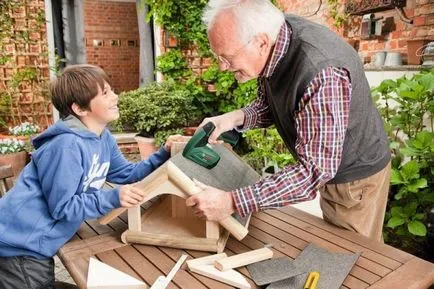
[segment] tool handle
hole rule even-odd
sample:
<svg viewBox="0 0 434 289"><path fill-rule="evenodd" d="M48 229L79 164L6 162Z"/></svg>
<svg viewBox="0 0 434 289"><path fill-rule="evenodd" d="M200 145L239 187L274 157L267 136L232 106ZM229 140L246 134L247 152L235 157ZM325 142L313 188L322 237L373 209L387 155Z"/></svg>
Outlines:
<svg viewBox="0 0 434 289"><path fill-rule="evenodd" d="M170 179L174 181L184 192L191 196L200 192L202 190L197 187L191 179L186 175L175 165L169 161L167 167ZM231 216L230 216L218 222L222 225L222 226L232 234L237 240L241 240L248 234L248 230L241 224L235 219Z"/></svg>
<svg viewBox="0 0 434 289"><path fill-rule="evenodd" d="M259 249L224 258L217 260L213 263L218 270L223 271L240 267L261 261L269 259L273 257L273 251L267 247Z"/></svg>
<svg viewBox="0 0 434 289"><path fill-rule="evenodd" d="M319 278L320 275L319 272L313 271L312 273L311 271L307 278L306 282L303 288L304 289L316 289L316 288Z"/></svg>

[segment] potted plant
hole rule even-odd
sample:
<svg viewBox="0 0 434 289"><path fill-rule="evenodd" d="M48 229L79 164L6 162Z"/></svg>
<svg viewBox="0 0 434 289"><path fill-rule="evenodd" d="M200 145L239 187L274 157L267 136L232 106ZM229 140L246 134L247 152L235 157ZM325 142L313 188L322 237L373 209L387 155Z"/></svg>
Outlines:
<svg viewBox="0 0 434 289"><path fill-rule="evenodd" d="M32 123L26 122L12 128L9 128L9 134L10 136L14 136L14 138L20 139L25 141L30 139L30 137L38 133L40 130L39 126L36 125Z"/></svg>
<svg viewBox="0 0 434 289"><path fill-rule="evenodd" d="M161 141L168 133L183 133L181 129L189 124L189 120L195 119L197 109L193 104L193 98L189 92L176 84L172 80L159 83L154 82L145 87L140 88L136 90L121 93L119 103L120 117L115 126L124 130L128 127L132 127L139 132L136 138L142 158L146 158L157 149L154 137L159 132ZM168 132L163 135L162 132Z"/></svg>
<svg viewBox="0 0 434 289"><path fill-rule="evenodd" d="M27 158L26 145L23 140L19 140L15 138L5 138L0 140L0 165L11 165L14 175L15 179L27 163Z"/></svg>

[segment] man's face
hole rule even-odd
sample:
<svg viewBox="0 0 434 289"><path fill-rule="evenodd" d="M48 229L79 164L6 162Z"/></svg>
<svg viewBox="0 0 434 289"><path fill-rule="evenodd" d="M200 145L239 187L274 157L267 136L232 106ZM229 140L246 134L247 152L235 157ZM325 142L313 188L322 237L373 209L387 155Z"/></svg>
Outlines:
<svg viewBox="0 0 434 289"><path fill-rule="evenodd" d="M265 65L269 54L264 55L265 51L262 41L263 40L261 36L255 36L246 43L242 43L238 38L237 28L231 14L229 13L223 13L217 17L215 23L209 31L208 36L211 48L219 62L219 66L222 71L228 70L233 72L238 82L242 83L252 79L257 78Z"/></svg>

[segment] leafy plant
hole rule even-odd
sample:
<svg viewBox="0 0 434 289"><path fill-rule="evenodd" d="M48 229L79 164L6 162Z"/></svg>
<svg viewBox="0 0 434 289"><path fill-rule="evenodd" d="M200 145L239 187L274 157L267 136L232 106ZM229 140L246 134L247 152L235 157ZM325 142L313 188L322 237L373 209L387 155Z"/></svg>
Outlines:
<svg viewBox="0 0 434 289"><path fill-rule="evenodd" d="M11 99L10 94L5 91L1 91L0 94L0 130L7 129L7 123L6 119L11 109Z"/></svg>
<svg viewBox="0 0 434 289"><path fill-rule="evenodd" d="M187 126L190 120L194 118L196 109L193 104L193 99L186 90L180 89L172 80L167 82L157 83L154 82L147 86L136 90L121 93L119 103L120 117L116 124L117 127L127 128L129 127L139 131L146 136L153 136L159 131L173 129Z"/></svg>
<svg viewBox="0 0 434 289"><path fill-rule="evenodd" d="M349 15L348 15L344 12L343 11L343 5L341 0L327 0L327 3L329 7L329 15L328 13L329 18L333 19L334 21L333 25L337 28L339 29L340 28L345 24L348 19Z"/></svg>
<svg viewBox="0 0 434 289"><path fill-rule="evenodd" d="M155 143L157 147L159 147L166 141L169 136L174 135L183 135L183 130L182 128L178 128L176 129L172 129L159 131L155 134L154 139L155 137Z"/></svg>
<svg viewBox="0 0 434 289"><path fill-rule="evenodd" d="M422 71L410 78L403 77L396 80L385 80L377 87L373 89L373 94L383 118L386 131L389 137L393 157L392 162L391 184L388 207L385 220L386 224L384 231L386 241L394 245L399 246L416 254L423 255L422 251L427 241L426 236L427 232L428 212L434 207L434 139L433 124L434 102L434 69L427 71ZM430 127L425 126L429 123Z"/></svg>
<svg viewBox="0 0 434 289"><path fill-rule="evenodd" d="M209 53L209 46L205 27L201 20L203 10L208 1L206 0L195 0L191 1L187 0L145 0L146 4L148 4L150 8L146 20L150 21L151 17L154 17L156 23L164 27L165 30L175 35L182 42L191 43L197 46L202 53L207 54Z"/></svg>
<svg viewBox="0 0 434 289"><path fill-rule="evenodd" d="M39 126L36 125L32 123L26 122L12 128L9 128L9 133L10 135L19 136L30 136L36 134L40 130Z"/></svg>
<svg viewBox="0 0 434 289"><path fill-rule="evenodd" d="M14 138L7 138L3 139L0 139L0 154L9 154L18 152L25 151L25 142L21 140L18 140Z"/></svg>
<svg viewBox="0 0 434 289"><path fill-rule="evenodd" d="M157 65L156 63L157 70L161 72L166 76L174 79L182 76L187 73L188 69L188 64L186 60L179 49L173 49L158 57L157 58Z"/></svg>
<svg viewBox="0 0 434 289"><path fill-rule="evenodd" d="M269 128L267 129L261 129L251 130L244 133L244 136L248 145L248 152L243 157L253 168L259 172L265 167L274 165L275 163L280 169L288 165L295 163L295 160L288 150L279 134L275 128Z"/></svg>

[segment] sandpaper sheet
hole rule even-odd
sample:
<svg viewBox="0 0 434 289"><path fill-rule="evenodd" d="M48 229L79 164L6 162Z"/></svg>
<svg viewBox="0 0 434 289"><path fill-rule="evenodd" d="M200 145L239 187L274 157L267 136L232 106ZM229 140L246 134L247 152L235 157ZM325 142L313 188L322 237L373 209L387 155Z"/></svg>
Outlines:
<svg viewBox="0 0 434 289"><path fill-rule="evenodd" d="M294 261L287 257L281 257L248 265L247 268L253 281L259 286L261 286L292 277L303 273L303 271L297 269L294 264Z"/></svg>
<svg viewBox="0 0 434 289"><path fill-rule="evenodd" d="M255 183L260 179L260 175L248 165L239 158L235 153L231 151L222 144L218 144L211 147L220 155L220 160L214 168L210 169L205 168L183 157L181 152L177 154L170 159L175 165L189 177L192 179L196 179L205 184L225 191L229 191L247 186ZM245 224L248 218L242 218L238 215L234 216L240 223Z"/></svg>
<svg viewBox="0 0 434 289"><path fill-rule="evenodd" d="M296 270L306 272L307 274L313 271L316 271L320 273L319 280L316 289L339 289L347 276L356 262L360 254L344 253L334 253L318 247L313 244L309 244L294 261L294 263ZM271 284L267 289L276 289L280 288L291 289L298 289L303 288L298 285L303 286L305 281L306 281L307 275L303 283L301 279L302 275L295 280L286 279L286 280Z"/></svg>
<svg viewBox="0 0 434 289"><path fill-rule="evenodd" d="M298 275L291 278L275 282L266 287L266 289L290 289L292 288L303 289L304 286L307 278L308 277L308 273L304 273L299 275Z"/></svg>

